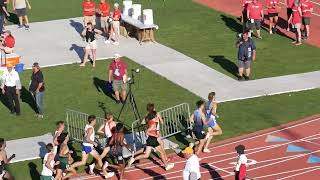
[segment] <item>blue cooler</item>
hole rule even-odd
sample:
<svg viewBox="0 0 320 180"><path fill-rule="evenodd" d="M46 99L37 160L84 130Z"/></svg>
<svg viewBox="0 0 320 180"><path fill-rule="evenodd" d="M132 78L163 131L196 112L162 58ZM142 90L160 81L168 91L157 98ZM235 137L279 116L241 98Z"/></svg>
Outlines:
<svg viewBox="0 0 320 180"><path fill-rule="evenodd" d="M15 65L15 69L18 73L22 73L24 70L24 64L20 63L21 64L17 64Z"/></svg>

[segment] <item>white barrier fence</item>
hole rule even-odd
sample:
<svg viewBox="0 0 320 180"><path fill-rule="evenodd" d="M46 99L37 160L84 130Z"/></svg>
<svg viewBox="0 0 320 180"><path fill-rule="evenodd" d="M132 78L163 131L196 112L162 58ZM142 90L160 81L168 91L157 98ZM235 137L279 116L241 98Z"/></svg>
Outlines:
<svg viewBox="0 0 320 180"><path fill-rule="evenodd" d="M185 103L180 104L161 111L159 112L164 122L162 125L160 122L160 131L162 138L166 138L182 132L188 130L186 129L191 129L192 125L189 119L190 115L190 109L189 104ZM146 143L146 136L145 131L147 127L147 126L144 120L137 120L132 123L132 129L134 150L136 151L136 149L140 148L142 145Z"/></svg>

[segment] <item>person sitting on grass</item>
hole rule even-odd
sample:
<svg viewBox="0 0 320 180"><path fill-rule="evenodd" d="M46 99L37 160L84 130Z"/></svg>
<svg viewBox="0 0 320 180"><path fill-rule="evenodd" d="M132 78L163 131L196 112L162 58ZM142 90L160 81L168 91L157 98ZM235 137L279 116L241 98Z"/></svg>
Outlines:
<svg viewBox="0 0 320 180"><path fill-rule="evenodd" d="M82 67L85 66L89 56L90 50L92 53L93 68L94 66L95 68L96 60L96 51L97 47L96 36L98 34L102 34L102 31L99 30L94 28L93 24L90 22L89 22L82 32L81 35L84 37L87 44L85 48L84 49L84 57L83 61L80 66Z"/></svg>
<svg viewBox="0 0 320 180"><path fill-rule="evenodd" d="M212 152L208 149L208 148L213 136L217 136L222 134L222 131L219 125L217 124L216 119L217 118L219 117L216 112L217 110L217 104L215 100L215 92L210 92L208 95L208 102L206 108L206 116L208 132L206 136L207 141L204 147L203 152L208 153Z"/></svg>
<svg viewBox="0 0 320 180"><path fill-rule="evenodd" d="M239 145L235 147L235 149L238 155L237 158L237 160L235 168L235 180L245 180L246 178L246 172L247 162L247 158L244 151L245 151L245 146L243 145Z"/></svg>
<svg viewBox="0 0 320 180"><path fill-rule="evenodd" d="M41 173L40 180L50 180L54 179L53 176L53 174L56 174L56 170L54 168L55 164L56 164L54 159L55 155L53 151L53 144L50 143L46 145L47 152L45 156L44 155L43 164L43 168Z"/></svg>
<svg viewBox="0 0 320 180"><path fill-rule="evenodd" d="M117 123L115 132L110 141L111 153L112 157L113 156L116 163L114 164L110 164L106 161L103 168L105 168L110 167L118 170L120 175L120 180L123 180L125 168L125 163L123 155L123 148L125 147L128 149L130 149L129 145L127 145L125 141L124 130L124 125L121 123Z"/></svg>
<svg viewBox="0 0 320 180"><path fill-rule="evenodd" d="M4 38L1 38L2 44L1 43L0 48L4 53L8 54L13 53L14 48L15 44L15 39L11 32L11 31L8 30L4 32Z"/></svg>
<svg viewBox="0 0 320 180"><path fill-rule="evenodd" d="M302 39L301 32L302 18L302 14L301 7L299 3L300 2L295 2L293 7L292 9L292 13L289 19L289 23L290 21L293 25L296 31L296 41L291 42L297 46L298 46L302 44L301 37Z"/></svg>
<svg viewBox="0 0 320 180"><path fill-rule="evenodd" d="M206 138L205 140L206 135L204 129L204 125L206 125L206 118L204 113L205 109L205 102L201 100L200 100L196 103L197 107L197 111L196 109L192 115L191 114L190 120L193 124L192 132L197 142L196 141L197 146L195 148L196 153L195 154L199 155L203 149L205 142L206 144Z"/></svg>
<svg viewBox="0 0 320 180"><path fill-rule="evenodd" d="M146 133L148 136L147 140L146 141L146 147L141 149L134 154L129 161L128 164L129 167L136 161L143 159L147 159L150 155L153 148L154 148L160 153L160 157L164 165L166 172L174 167L174 164L172 163L168 163L167 159L166 158L165 150L161 147L158 141L158 135L156 127L159 122L159 120L155 111L151 112L153 113L148 113L150 114L146 117L147 125L148 123L148 128Z"/></svg>
<svg viewBox="0 0 320 180"><path fill-rule="evenodd" d="M96 161L98 166L97 167L98 170L101 170L105 178L113 177L114 173L107 173L107 171L101 167L103 167L103 165L102 160L97 152L94 147L96 147L98 143L94 142L95 136L95 130L94 128L96 124L96 116L92 115L91 114L88 118L88 124L85 126L84 131L84 140L82 144L82 148L81 161L79 161L75 163L71 166L69 171L70 173L66 176L63 178L66 179L75 173L76 171L75 169L80 166L84 166L86 163L89 156L90 155L94 156L93 157ZM93 164L94 167L97 164ZM94 172L90 172L91 175ZM91 168L89 169L95 169L93 168L89 167Z"/></svg>

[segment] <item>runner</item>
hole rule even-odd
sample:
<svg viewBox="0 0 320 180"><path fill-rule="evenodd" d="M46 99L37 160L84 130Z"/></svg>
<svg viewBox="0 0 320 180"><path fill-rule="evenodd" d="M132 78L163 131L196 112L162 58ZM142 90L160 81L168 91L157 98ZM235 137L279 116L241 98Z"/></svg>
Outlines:
<svg viewBox="0 0 320 180"><path fill-rule="evenodd" d="M6 143L4 139L2 138L0 138L0 180L5 179L10 180L14 180L14 178L9 172L5 171L5 165L9 163L15 156L14 153L8 160L6 150L5 151L6 146Z"/></svg>
<svg viewBox="0 0 320 180"><path fill-rule="evenodd" d="M67 173L67 170L68 168L73 162L74 161L71 155L73 152L74 151L70 151L68 145L69 138L68 133L62 133L58 138L59 147L59 151L58 158L59 163L57 167L57 171L55 179L58 180L62 179L66 179L72 175L76 173L74 169L70 169L68 176L63 177L63 173Z"/></svg>
<svg viewBox="0 0 320 180"><path fill-rule="evenodd" d="M92 51L92 55L93 67L95 67L96 59L96 53L97 45L96 38L96 34L102 34L102 31L99 30L94 28L93 24L90 21L88 24L87 22L87 27L83 30L81 34L85 39L85 40L87 43L86 47L84 49L84 57L83 61L80 65L81 67L85 66L88 59L90 49Z"/></svg>
<svg viewBox="0 0 320 180"><path fill-rule="evenodd" d="M113 176L113 173L107 173L105 169L101 169L103 166L103 164L99 154L98 153L94 148L96 145L97 147L97 143L94 142L95 134L94 128L96 124L96 118L94 115L90 115L88 118L88 124L85 126L84 131L84 140L82 146L82 155L81 161L74 163L70 168L72 172L76 172L75 169L77 167L85 165L90 154L91 155L92 155L95 160L97 161L98 169L98 170L102 170L103 174L105 178L108 178Z"/></svg>
<svg viewBox="0 0 320 180"><path fill-rule="evenodd" d="M220 118L219 117L216 112L217 110L217 104L215 101L215 92L210 92L208 95L208 102L206 108L206 125L208 129L208 134L207 132L206 138L207 140L203 150L203 152L208 153L212 152L208 149L211 139L212 141L213 136L221 135L222 134L222 130L216 121L216 118Z"/></svg>
<svg viewBox="0 0 320 180"><path fill-rule="evenodd" d="M198 155L200 154L203 148L205 143L206 143L206 138L205 140L206 135L204 131L204 125L206 125L206 118L204 113L205 109L205 102L201 100L200 100L196 103L197 107L197 110L195 110L190 119L193 124L194 124L193 127L192 131L194 136L198 142L197 146L195 148L196 153L194 154Z"/></svg>
<svg viewBox="0 0 320 180"><path fill-rule="evenodd" d="M290 24L291 24L289 20L292 14L292 8L294 4L294 1L296 0L286 0L287 12L287 31L290 31Z"/></svg>
<svg viewBox="0 0 320 180"><path fill-rule="evenodd" d="M126 144L125 140L124 131L124 127L122 123L117 123L116 127L115 128L116 130L110 141L111 153L114 158L116 164L110 164L106 161L103 168L105 168L110 167L118 170L120 175L120 178L118 179L122 180L124 175L125 165L125 163L123 155L123 147L125 147L130 150L129 145Z"/></svg>
<svg viewBox="0 0 320 180"><path fill-rule="evenodd" d="M43 164L43 168L41 173L40 180L53 180L53 174L56 174L56 170L54 168L55 164L54 157L55 159L55 155L53 151L53 144L50 143L46 145L47 152L45 156L44 155Z"/></svg>
<svg viewBox="0 0 320 180"><path fill-rule="evenodd" d="M252 3L252 0L243 0L242 8L242 12L241 21L243 24L243 32L246 32L244 31L248 30L248 20L247 11L248 5Z"/></svg>
<svg viewBox="0 0 320 180"><path fill-rule="evenodd" d="M92 0L85 0L82 4L83 9L84 21L84 27L86 27L87 26L89 22L94 26L96 25L95 10L95 6L96 6L94 1Z"/></svg>
<svg viewBox="0 0 320 180"><path fill-rule="evenodd" d="M235 168L235 180L245 180L246 178L246 172L247 162L247 158L244 151L245 151L245 146L243 145L239 145L235 147L236 152L238 153L237 160Z"/></svg>
<svg viewBox="0 0 320 180"><path fill-rule="evenodd" d="M104 123L102 126L100 126L97 132L98 134L102 134L103 135L105 140L104 143L105 143L103 151L101 155L100 156L101 159L105 158L105 156L109 153L110 149L110 141L114 134L116 129L116 122L114 122L113 118L113 114L111 113L106 113ZM93 167L92 165L91 167Z"/></svg>
<svg viewBox="0 0 320 180"><path fill-rule="evenodd" d="M311 0L303 0L301 4L302 16L302 22L304 26L304 39L307 40L310 36L310 22L313 9L313 4L309 1Z"/></svg>
<svg viewBox="0 0 320 180"><path fill-rule="evenodd" d="M289 23L290 21L293 25L296 31L296 41L293 41L292 43L298 46L302 44L301 39L301 25L302 13L300 4L297 2L295 2L293 7L292 10L293 12L289 19Z"/></svg>
<svg viewBox="0 0 320 180"><path fill-rule="evenodd" d="M146 133L148 136L147 140L146 141L146 147L136 152L133 157L129 160L128 166L130 167L135 161L143 159L147 159L150 155L153 148L154 148L160 153L160 157L164 165L166 172L174 167L174 164L172 163L168 163L166 154L165 150L161 147L157 139L159 136L157 129L157 126L159 122L159 119L156 111L153 111L151 114L150 112L146 118L146 120L148 124L148 128Z"/></svg>
<svg viewBox="0 0 320 180"><path fill-rule="evenodd" d="M119 34L120 26L121 14L121 10L119 9L119 5L120 4L116 3L114 5L114 10L112 14L112 24L111 28L110 35L107 41L104 42L107 43L107 44L111 42L111 40L110 42L112 36L114 35L114 40L113 45L119 45Z"/></svg>
<svg viewBox="0 0 320 180"><path fill-rule="evenodd" d="M250 33L252 32L254 28L256 29L257 33L257 38L262 39L260 31L261 27L261 23L263 20L264 16L263 12L263 8L262 3L261 3L257 0L253 0L251 4L248 5L247 12L247 16L249 19L249 25ZM249 37L251 37L251 34L249 34Z"/></svg>
<svg viewBox="0 0 320 180"><path fill-rule="evenodd" d="M65 127L64 121L58 121L56 124L57 129L54 134L53 142L54 146L53 149L53 153L56 155L58 152L58 147L59 143L58 142L58 138L63 131L64 131Z"/></svg>
<svg viewBox="0 0 320 180"><path fill-rule="evenodd" d="M105 0L101 0L101 1L98 6L98 11L100 15L100 21L101 27L103 31L104 32L106 37L105 38L106 41L110 35L109 34L109 24L110 8L110 4Z"/></svg>
<svg viewBox="0 0 320 180"><path fill-rule="evenodd" d="M156 133L158 136L158 138L157 139L162 149L165 149L163 140L162 139L160 132L160 124L161 123L162 125L164 122L160 114L161 113L157 113L157 117L159 120L160 123L159 123L157 123L156 129ZM145 117L146 120L148 116L155 111L156 111L155 106L153 103L149 103L148 105L147 103L147 113ZM164 156L165 154L165 158L168 162L169 160L167 156L165 152Z"/></svg>
<svg viewBox="0 0 320 180"><path fill-rule="evenodd" d="M267 9L269 20L269 33L271 34L275 33L277 29L276 28L278 20L278 16L280 8L279 4L279 0L266 0L267 7L268 11Z"/></svg>

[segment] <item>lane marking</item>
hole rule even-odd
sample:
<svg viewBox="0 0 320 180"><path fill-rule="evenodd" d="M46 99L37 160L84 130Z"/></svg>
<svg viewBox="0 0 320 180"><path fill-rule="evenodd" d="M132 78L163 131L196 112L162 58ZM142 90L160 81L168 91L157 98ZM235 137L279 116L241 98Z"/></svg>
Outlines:
<svg viewBox="0 0 320 180"><path fill-rule="evenodd" d="M315 166L313 167L303 168L299 169L291 170L283 172L278 173L274 173L262 176L256 177L253 179L258 179L270 177L278 175L286 174L295 172L308 170L318 168L320 168L320 166Z"/></svg>
<svg viewBox="0 0 320 180"><path fill-rule="evenodd" d="M281 180L286 179L297 176L308 173L313 171L320 170L320 169L317 168L312 170L307 171L292 175L278 179L276 180Z"/></svg>

